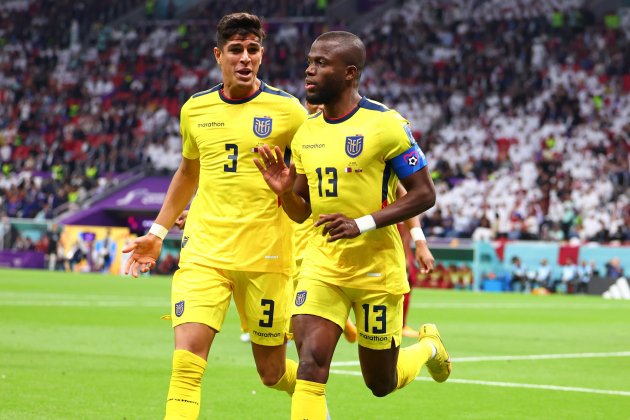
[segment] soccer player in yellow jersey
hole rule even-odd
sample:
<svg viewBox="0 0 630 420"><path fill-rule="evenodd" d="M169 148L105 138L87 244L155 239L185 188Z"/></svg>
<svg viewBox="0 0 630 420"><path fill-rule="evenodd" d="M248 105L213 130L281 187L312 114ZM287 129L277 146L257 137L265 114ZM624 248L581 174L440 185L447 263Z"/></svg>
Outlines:
<svg viewBox="0 0 630 420"><path fill-rule="evenodd" d="M354 310L359 332L359 358L365 383L375 396L384 396L411 383L425 363L435 381L444 382L450 374L451 362L435 325L427 323L421 327L419 342L400 350L403 294L409 290L401 239L395 224L423 212L435 204L435 192L424 156L413 138L407 121L396 112L358 94L358 83L365 61L365 47L359 38L347 32L328 32L317 38L310 49L306 74L306 97L309 102L324 105L323 112L310 117L299 129L291 145L294 164L286 166L281 148L264 146L255 162L269 186L281 199L283 208L294 221L301 222L312 216L319 234L309 241L301 269L293 307L293 331L300 360L297 383L292 399L292 419L320 420L326 417L325 392L332 356L350 310ZM394 201L398 179L405 186L408 194Z"/></svg>
<svg viewBox="0 0 630 420"><path fill-rule="evenodd" d="M194 196L186 221L181 246L180 267L173 277L171 316L175 337L172 373L166 407L166 419L195 419L199 416L201 380L210 348L223 323L232 295L244 329L251 333L252 349L259 376L265 385L293 394L298 363L286 359L286 335L290 311L290 294L293 290L290 278L293 263L290 220L282 210L277 197L267 186L251 160L262 145L288 149L296 131L306 118L306 112L297 99L260 81L257 76L263 53L262 43L265 35L258 17L245 13L235 13L223 17L217 25L217 45L214 49L214 57L221 68L223 83L211 89L193 95L181 109L182 161L171 182L163 206L148 234L135 240L123 252L132 252L125 272L136 276L153 268L160 253L163 237Z"/></svg>

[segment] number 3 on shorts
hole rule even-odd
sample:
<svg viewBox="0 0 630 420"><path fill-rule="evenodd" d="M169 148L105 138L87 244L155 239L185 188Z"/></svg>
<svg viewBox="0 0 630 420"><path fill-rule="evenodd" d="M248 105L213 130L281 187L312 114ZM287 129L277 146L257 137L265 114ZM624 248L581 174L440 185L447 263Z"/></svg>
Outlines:
<svg viewBox="0 0 630 420"><path fill-rule="evenodd" d="M261 299L261 306L264 308L268 308L261 313L268 318L265 320L261 319L259 322L259 326L269 328L273 326L274 306L275 304L273 300L267 299Z"/></svg>

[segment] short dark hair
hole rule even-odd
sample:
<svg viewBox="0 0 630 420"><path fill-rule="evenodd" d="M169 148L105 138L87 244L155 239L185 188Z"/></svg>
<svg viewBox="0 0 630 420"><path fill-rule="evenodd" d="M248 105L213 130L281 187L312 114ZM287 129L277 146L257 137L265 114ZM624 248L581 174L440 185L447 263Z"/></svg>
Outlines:
<svg viewBox="0 0 630 420"><path fill-rule="evenodd" d="M236 34L243 35L253 34L258 37L261 43L264 39L266 35L259 18L255 15L244 12L239 12L237 13L232 13L224 16L217 25L216 38L218 48L220 49L228 42L229 38Z"/></svg>
<svg viewBox="0 0 630 420"><path fill-rule="evenodd" d="M360 74L365 67L366 55L366 51L365 46L359 37L352 33L344 31L332 31L321 34L315 41L330 41L335 42L344 47L345 51L343 55L343 58L347 64L357 67Z"/></svg>

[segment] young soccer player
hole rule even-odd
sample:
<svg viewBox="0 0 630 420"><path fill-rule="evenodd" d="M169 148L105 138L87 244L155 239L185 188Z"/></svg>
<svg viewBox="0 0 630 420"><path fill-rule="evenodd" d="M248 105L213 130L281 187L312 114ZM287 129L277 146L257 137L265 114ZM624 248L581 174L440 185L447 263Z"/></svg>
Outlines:
<svg viewBox="0 0 630 420"><path fill-rule="evenodd" d="M451 373L450 358L434 325L426 324L421 327L419 342L403 349L399 348L402 332L402 297L409 289L401 240L394 224L424 212L435 203L435 190L426 165L426 159L413 138L407 122L398 113L359 95L358 84L365 61L365 47L359 38L347 32L327 32L316 39L309 52L305 86L308 102L325 105L323 112L311 116L299 129L292 144L294 165L285 166L281 149L264 146L255 162L269 186L281 199L283 208L294 221L302 222L312 214L318 233L308 244L300 272L293 310L293 331L300 359L297 384L292 399L292 419L324 419L326 415L325 392L332 357L350 309L354 310L359 331L359 357L365 382L375 396L384 396L411 383L425 363L433 379L444 382ZM399 178L409 192L394 202L394 193Z"/></svg>
<svg viewBox="0 0 630 420"><path fill-rule="evenodd" d="M163 238L195 194L186 220L181 246L180 267L173 277L171 314L175 335L173 367L166 407L166 419L195 419L199 416L201 380L210 348L216 335L220 330L233 295L243 328L251 333L252 350L259 375L265 385L292 394L295 386L297 363L286 359L286 335L289 318L289 294L293 289L289 278L293 264L290 221L279 206L277 197L265 184L251 160L262 145L287 149L297 129L306 118L306 112L297 99L286 93L269 86L256 77L264 51L262 44L265 35L258 17L244 12L223 16L217 27L217 45L214 49L214 57L221 68L223 83L211 89L193 95L181 109L182 161L171 182L163 205L149 233L133 241L123 252L132 252L125 271L135 276L154 267L160 252Z"/></svg>

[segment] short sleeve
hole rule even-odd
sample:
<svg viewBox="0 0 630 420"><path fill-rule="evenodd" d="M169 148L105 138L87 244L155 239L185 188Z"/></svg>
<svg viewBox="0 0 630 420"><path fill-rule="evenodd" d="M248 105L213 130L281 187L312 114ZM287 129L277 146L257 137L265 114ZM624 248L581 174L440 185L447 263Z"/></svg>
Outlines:
<svg viewBox="0 0 630 420"><path fill-rule="evenodd" d="M389 163L399 179L403 179L424 168L427 164L426 158L413 136L408 121L402 118L399 114L395 113L388 117L383 125L383 130L381 134L383 138L383 142L386 146L384 160Z"/></svg>
<svg viewBox="0 0 630 420"><path fill-rule="evenodd" d="M190 126L188 116L188 101L182 108L180 114L180 130L182 138L182 156L187 159L198 159L200 154L196 143L190 131Z"/></svg>
<svg viewBox="0 0 630 420"><path fill-rule="evenodd" d="M296 98L293 98L292 103L292 107L291 118L290 122L291 132L291 138L297 132L299 128L304 122L307 119L308 115L307 111L300 103Z"/></svg>

